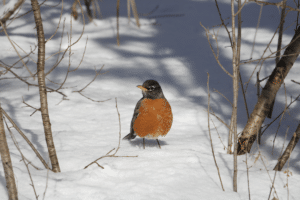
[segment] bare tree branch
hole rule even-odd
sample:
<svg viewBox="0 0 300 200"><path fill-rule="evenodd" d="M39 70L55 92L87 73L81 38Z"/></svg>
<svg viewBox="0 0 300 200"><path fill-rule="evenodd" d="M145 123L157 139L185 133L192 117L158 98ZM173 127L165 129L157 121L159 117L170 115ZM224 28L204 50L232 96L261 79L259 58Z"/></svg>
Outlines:
<svg viewBox="0 0 300 200"><path fill-rule="evenodd" d="M210 98L209 83L209 73L207 73L207 82L208 98L208 107L207 111L208 109L207 115L208 113L208 128L210 140L212 153L214 160L216 168L217 168L218 174L220 181L221 186L223 191L225 191L223 185L220 173L219 168L217 164L215 156L214 151L211 135L210 122Z"/></svg>
<svg viewBox="0 0 300 200"><path fill-rule="evenodd" d="M0 20L0 24L1 24L4 31L9 41L14 49L21 60L23 64L26 68L27 70L33 78L35 81L35 77L34 76L27 66L23 60L21 56L14 45L6 31L6 29L7 28L3 27L3 24Z"/></svg>
<svg viewBox="0 0 300 200"><path fill-rule="evenodd" d="M3 26L3 24L5 24L7 20L11 17L18 8L23 4L24 0L17 0L19 1L15 4L13 9L8 11L5 16L1 19L0 18L1 23L0 26L4 27Z"/></svg>
<svg viewBox="0 0 300 200"><path fill-rule="evenodd" d="M118 151L120 147L121 133L121 121L120 114L118 110L117 102L117 98L115 98L116 104L116 109L118 114L119 122L119 141L118 146L116 150L113 154L109 154L114 150L116 149L114 148L107 153L106 155L102 156L99 158L95 160L83 168L85 169L87 168L91 165L95 163L100 167L103 169L104 169L104 167L98 164L97 161L103 158L108 157L139 157L137 156L116 156L116 154Z"/></svg>
<svg viewBox="0 0 300 200"><path fill-rule="evenodd" d="M298 124L298 126L289 143L284 152L280 157L276 165L273 170L280 171L281 171L287 160L289 159L292 152L299 140L300 136L300 124Z"/></svg>
<svg viewBox="0 0 300 200"><path fill-rule="evenodd" d="M279 61L276 66L263 89L261 94L255 107L243 131L241 136L239 137L238 146L238 154L241 155L247 153L245 152L250 152L252 144L253 144L256 138L258 130L259 130L269 111L270 106L289 71L292 67L298 56L300 52L300 26L295 32L295 34L292 40L286 49L283 55L289 55L283 57ZM290 54L295 54L291 56Z"/></svg>
<svg viewBox="0 0 300 200"><path fill-rule="evenodd" d="M1 158L5 176L7 191L8 189L8 195L10 200L18 200L17 188L16 187L13 169L13 165L12 164L8 146L5 133L3 119L1 104L0 105L0 150Z"/></svg>
<svg viewBox="0 0 300 200"><path fill-rule="evenodd" d="M52 133L51 126L48 109L47 95L45 79L45 74L44 70L45 62L45 40L40 8L37 0L31 0L32 7L36 25L38 40L38 59L37 63L38 79L40 98L41 108L41 112L43 123L45 136L48 149L48 151L52 166L52 171L55 172L60 172L60 169L58 160L54 144Z"/></svg>

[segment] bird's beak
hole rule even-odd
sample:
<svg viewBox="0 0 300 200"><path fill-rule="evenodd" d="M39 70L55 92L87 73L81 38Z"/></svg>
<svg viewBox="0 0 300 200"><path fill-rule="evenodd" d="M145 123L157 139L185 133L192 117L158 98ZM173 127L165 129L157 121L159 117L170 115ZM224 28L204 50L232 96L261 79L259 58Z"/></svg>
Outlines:
<svg viewBox="0 0 300 200"><path fill-rule="evenodd" d="M143 91L147 91L147 89L140 85L136 86Z"/></svg>

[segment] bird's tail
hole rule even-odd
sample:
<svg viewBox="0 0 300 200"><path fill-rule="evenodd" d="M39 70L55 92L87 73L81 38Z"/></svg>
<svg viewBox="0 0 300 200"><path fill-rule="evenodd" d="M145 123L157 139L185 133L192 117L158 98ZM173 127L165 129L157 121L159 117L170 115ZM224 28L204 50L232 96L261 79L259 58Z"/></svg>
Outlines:
<svg viewBox="0 0 300 200"><path fill-rule="evenodd" d="M130 140L135 138L137 136L133 133L130 133L124 137L123 140Z"/></svg>

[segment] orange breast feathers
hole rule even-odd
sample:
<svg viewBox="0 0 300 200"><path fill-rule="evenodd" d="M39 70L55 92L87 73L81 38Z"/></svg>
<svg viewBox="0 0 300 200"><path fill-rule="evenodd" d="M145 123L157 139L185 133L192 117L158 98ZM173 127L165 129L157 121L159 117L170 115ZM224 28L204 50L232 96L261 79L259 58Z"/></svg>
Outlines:
<svg viewBox="0 0 300 200"><path fill-rule="evenodd" d="M170 104L169 104L167 100L163 99L154 99L156 100L148 99L144 99L141 104L139 111L139 113L133 125L133 128L136 134L140 137L156 138L159 136L165 136L169 131L172 125L173 117Z"/></svg>

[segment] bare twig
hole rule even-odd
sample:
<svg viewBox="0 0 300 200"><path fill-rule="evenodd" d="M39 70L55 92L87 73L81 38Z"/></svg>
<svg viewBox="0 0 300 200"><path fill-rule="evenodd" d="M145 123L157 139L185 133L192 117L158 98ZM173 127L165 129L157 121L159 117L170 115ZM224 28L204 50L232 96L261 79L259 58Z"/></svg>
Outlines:
<svg viewBox="0 0 300 200"><path fill-rule="evenodd" d="M252 58L252 57L254 50L255 43L256 39L257 33L261 19L262 9L263 9L263 5L261 5L260 11L257 24L256 29L254 36L253 42L252 49L250 57L251 60Z"/></svg>
<svg viewBox="0 0 300 200"><path fill-rule="evenodd" d="M247 115L247 119L249 119L249 114L247 102L245 91L241 75L240 70L239 73L239 79L242 91L244 102L245 107ZM240 63L239 64L240 66Z"/></svg>
<svg viewBox="0 0 300 200"><path fill-rule="evenodd" d="M32 149L43 164L44 165L46 169L50 169L51 170L48 165L47 165L45 161L33 145L30 141L25 135L19 128L6 112L2 109L2 112L5 116L10 122L13 126L25 140L29 145Z"/></svg>
<svg viewBox="0 0 300 200"><path fill-rule="evenodd" d="M278 34L278 38L277 51L276 55L275 64L277 65L278 61L279 63L281 53L280 48L281 50L282 39L283 31L283 27L285 20L285 16L286 0L283 0L283 7L281 13L281 17ZM267 117L270 118L272 118L272 114L275 101L275 98L270 107L270 110Z"/></svg>
<svg viewBox="0 0 300 200"><path fill-rule="evenodd" d="M29 57L32 62L36 63L36 61L32 58L30 56L31 52L32 54L33 52L32 50L29 54L19 46L16 42L12 41L15 45L19 48L27 55L29 55L25 57ZM35 50L36 48L38 46L35 46ZM25 58L24 56L23 58Z"/></svg>
<svg viewBox="0 0 300 200"><path fill-rule="evenodd" d="M228 29L226 24L225 24L220 11L217 0L215 0L215 2L220 18L220 19L222 23L222 24L226 30L226 31L228 35L229 41L230 39L230 43L232 46L232 42L230 32Z"/></svg>
<svg viewBox="0 0 300 200"><path fill-rule="evenodd" d="M218 90L214 89L215 90L213 91L218 93L223 97L229 102L231 106L233 106L232 102L229 101L227 97L220 92Z"/></svg>
<svg viewBox="0 0 300 200"><path fill-rule="evenodd" d="M284 7L283 2L284 1L281 1L277 3L273 3L261 1L255 0L249 0L249 2L253 2L266 5L272 5L283 8ZM291 7L287 5L286 4L286 8L291 9L289 10L300 12L300 9Z"/></svg>
<svg viewBox="0 0 300 200"><path fill-rule="evenodd" d="M290 80L293 82L300 85L300 82L294 81L296 80Z"/></svg>
<svg viewBox="0 0 300 200"><path fill-rule="evenodd" d="M70 72L73 72L77 70L80 66L83 61L85 54L88 40L88 37L87 37L84 51L82 57L81 61L80 62L77 67L73 70L68 71Z"/></svg>
<svg viewBox="0 0 300 200"><path fill-rule="evenodd" d="M137 15L146 17L154 13L159 7L159 5L157 5L154 9L147 13L140 13Z"/></svg>
<svg viewBox="0 0 300 200"><path fill-rule="evenodd" d="M29 176L31 181L31 185L33 188L34 193L37 200L38 200L38 196L35 189L33 180L28 166L29 163L26 163L25 158L22 152L21 151L17 141L16 140L16 139L13 134L11 130L7 124L6 119L5 122L7 129L9 132L14 143L14 144L19 152L25 165Z"/></svg>
<svg viewBox="0 0 300 200"><path fill-rule="evenodd" d="M49 173L49 171L51 170L47 169L47 174L46 183L45 190L43 194L43 200L45 199L46 192L48 187ZM50 163L50 160L47 162Z"/></svg>
<svg viewBox="0 0 300 200"><path fill-rule="evenodd" d="M118 110L117 102L117 98L115 98L116 104L116 109L118 114L119 122L119 141L117 149L114 148L107 153L106 155L102 156L99 158L95 160L83 168L85 169L89 167L91 165L95 163L100 167L103 169L104 169L104 167L98 164L97 161L103 158L108 157L139 157L137 156L116 156L116 154L120 148L121 134L121 123L120 114ZM112 154L110 154L114 149L116 151Z"/></svg>
<svg viewBox="0 0 300 200"><path fill-rule="evenodd" d="M273 154L273 153L275 142L279 129L281 125L281 123L284 117L285 113L287 110L287 95L286 90L285 83L283 83L285 91L285 107L282 114L278 124L278 126L274 137L272 149L272 156Z"/></svg>
<svg viewBox="0 0 300 200"><path fill-rule="evenodd" d="M120 42L119 29L119 12L120 4L120 0L117 0L116 12L117 24L117 45L120 46Z"/></svg>
<svg viewBox="0 0 300 200"><path fill-rule="evenodd" d="M136 21L137 26L140 28L140 26L138 14L136 5L135 0L128 0L126 1L130 1L132 10Z"/></svg>
<svg viewBox="0 0 300 200"><path fill-rule="evenodd" d="M246 154L245 153L246 159L246 163L245 161L247 173L247 178L248 192L249 200L251 200L250 185L249 177L249 173L248 160L247 159L248 155Z"/></svg>
<svg viewBox="0 0 300 200"><path fill-rule="evenodd" d="M248 4L247 0L245 0L243 4L241 6L240 4L238 10L234 15L235 18L238 14L240 14L242 9L245 5L247 2Z"/></svg>
<svg viewBox="0 0 300 200"><path fill-rule="evenodd" d="M260 84L261 80L259 80L259 72L257 72L256 82L257 90L257 99L259 99L260 93ZM261 129L263 128L259 128L258 135L258 141L257 139L258 144L261 144L261 138L262 134Z"/></svg>
<svg viewBox="0 0 300 200"><path fill-rule="evenodd" d="M29 11L25 13L20 15L21 16L15 17L13 18L16 19L21 18L34 10L30 9ZM43 2L39 4L40 7L47 1L49 0L44 0ZM12 18L8 19L11 20L11 19Z"/></svg>
<svg viewBox="0 0 300 200"><path fill-rule="evenodd" d="M2 28L4 23L5 24L8 19L9 19L11 15L13 15L16 10L23 4L24 0L17 0L19 1L15 4L13 9L8 11L2 19L0 19L1 23Z"/></svg>
<svg viewBox="0 0 300 200"><path fill-rule="evenodd" d="M46 43L52 39L56 34L59 28L62 16L63 12L63 0L61 0L62 4L61 8L61 12L58 24L56 29L53 35L47 40L44 42Z"/></svg>
<svg viewBox="0 0 300 200"><path fill-rule="evenodd" d="M219 65L223 70L225 73L231 77L233 77L233 75L228 72L223 66L220 62L218 57L215 52L210 41L209 33L210 35L210 33L208 29L203 26L205 25L202 25L201 21L200 24L204 29L205 30L207 39L209 43L211 49L215 58Z"/></svg>
<svg viewBox="0 0 300 200"><path fill-rule="evenodd" d="M218 131L216 126L215 125L213 120L211 119L212 122L215 128L219 138L224 148L225 151L227 149L225 145L222 140L222 139Z"/></svg>
<svg viewBox="0 0 300 200"><path fill-rule="evenodd" d="M208 79L207 77L207 82L208 98L208 113L207 111L208 115L208 128L210 140L211 145L212 153L214 160L216 168L217 168L218 174L220 181L221 186L223 191L225 191L223 186L220 174L218 165L217 164L214 152L212 140L211 136L210 121L210 117L209 113L210 115L209 109L210 111L210 99L209 84L209 73L207 73Z"/></svg>
<svg viewBox="0 0 300 200"><path fill-rule="evenodd" d="M25 83L29 86L32 86L39 87L39 85L33 84L28 82L19 76L8 67L7 67L3 65L1 66L13 74L16 78ZM63 93L59 91L53 89L46 86L46 89L50 91L46 91L49 92L56 92L60 94L61 94L61 95L66 97L67 96Z"/></svg>
<svg viewBox="0 0 300 200"><path fill-rule="evenodd" d="M182 17L186 14L167 14L163 15L149 16L148 18L152 19L155 18L160 18L175 17Z"/></svg>
<svg viewBox="0 0 300 200"><path fill-rule="evenodd" d="M96 72L94 79L90 82L84 87L80 90L76 91L72 91L75 92L77 92L81 95L90 100L96 102L102 102L110 100L110 99L99 101L94 100L88 97L83 94L82 95L83 90L87 88L92 82L94 82L97 77L97 76L101 74L101 75L106 73L108 72L100 73L104 66L105 65L103 65L97 73L96 68L95 70L95 74Z"/></svg>
<svg viewBox="0 0 300 200"><path fill-rule="evenodd" d="M5 177L7 193L10 200L18 200L18 192L16 186L14 172L10 154L7 142L3 120L3 118L1 104L0 105L0 151L3 169L3 173Z"/></svg>
<svg viewBox="0 0 300 200"><path fill-rule="evenodd" d="M272 186L270 190L268 200L270 199L273 188L274 188L275 191L275 189L274 185L277 173L277 170L275 170L274 177L272 182ZM280 155L281 153L281 156L285 145L286 138L288 133L289 128L288 126L285 134L285 138L281 151Z"/></svg>
<svg viewBox="0 0 300 200"><path fill-rule="evenodd" d="M222 119L217 116L214 112L210 111L210 115L211 114L214 116L222 123L229 129L230 129L230 126L223 121ZM206 109L204 110L207 112L208 112ZM211 107L210 110L212 110Z"/></svg>
<svg viewBox="0 0 300 200"><path fill-rule="evenodd" d="M26 106L24 107L29 107L35 110L30 116L32 116L35 112L40 111L42 110L40 108L38 109L26 103L23 97L22 98L23 101L22 101Z"/></svg>
<svg viewBox="0 0 300 200"><path fill-rule="evenodd" d="M80 0L74 0L79 2L78 3L80 7L83 20L83 26L81 34L77 40L73 43L71 44L65 49L63 54L60 60L46 73L45 72L45 76L46 76L52 72L60 63L63 59L67 51L74 45L79 42L79 41L82 37L85 29L85 22L83 9L79 1ZM57 90L54 91L58 92ZM60 53L59 51L58 53Z"/></svg>
<svg viewBox="0 0 300 200"><path fill-rule="evenodd" d="M3 27L3 24L0 20L0 23L9 41L17 54L21 60L23 64L26 68L27 70L34 80L35 80L35 77L34 76L27 66L23 60L21 56L14 45L9 36L7 32L6 33L6 29L7 28Z"/></svg>
<svg viewBox="0 0 300 200"><path fill-rule="evenodd" d="M283 110L272 122L267 125L266 126L266 127L261 134L262 136L264 132L278 119L284 112ZM298 95L294 100L290 102L291 103L287 106L286 110L287 109L295 102L299 99L300 95Z"/></svg>

